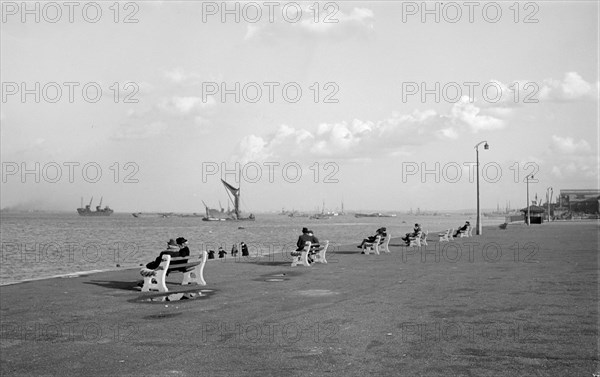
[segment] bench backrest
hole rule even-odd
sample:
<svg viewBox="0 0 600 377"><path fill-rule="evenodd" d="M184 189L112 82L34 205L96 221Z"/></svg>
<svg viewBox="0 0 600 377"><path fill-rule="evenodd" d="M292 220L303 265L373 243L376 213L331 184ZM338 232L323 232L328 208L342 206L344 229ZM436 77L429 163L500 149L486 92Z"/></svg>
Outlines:
<svg viewBox="0 0 600 377"><path fill-rule="evenodd" d="M384 244L388 244L388 246L391 239L391 234L389 233L387 233L385 237L382 238L380 243Z"/></svg>

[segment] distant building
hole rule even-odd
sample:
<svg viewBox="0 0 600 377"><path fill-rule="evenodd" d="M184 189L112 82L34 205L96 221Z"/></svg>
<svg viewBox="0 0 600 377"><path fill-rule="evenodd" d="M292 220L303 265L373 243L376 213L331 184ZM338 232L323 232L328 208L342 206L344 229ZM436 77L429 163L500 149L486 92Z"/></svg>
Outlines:
<svg viewBox="0 0 600 377"><path fill-rule="evenodd" d="M557 204L559 208L571 212L590 214L598 214L600 206L600 190L596 189L568 189L566 190L560 190L560 194L557 199L558 203Z"/></svg>

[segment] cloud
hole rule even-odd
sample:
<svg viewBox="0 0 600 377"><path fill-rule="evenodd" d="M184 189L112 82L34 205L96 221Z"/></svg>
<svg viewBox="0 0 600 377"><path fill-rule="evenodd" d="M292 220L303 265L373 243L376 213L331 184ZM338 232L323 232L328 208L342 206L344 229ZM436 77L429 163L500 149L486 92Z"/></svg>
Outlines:
<svg viewBox="0 0 600 377"><path fill-rule="evenodd" d="M591 148L588 142L582 139L577 142L575 142L573 138L569 137L561 137L556 135L552 135L552 140L551 149L556 152L564 154L586 154L590 152Z"/></svg>
<svg viewBox="0 0 600 377"><path fill-rule="evenodd" d="M127 124L123 125L113 134L111 138L117 140L135 140L146 139L155 137L159 136L168 129L167 124L160 121L155 121L155 122L136 124Z"/></svg>
<svg viewBox="0 0 600 377"><path fill-rule="evenodd" d="M545 79L539 91L539 96L540 100L561 102L578 100L583 99L593 99L597 98L599 85L598 82L594 85L587 82L576 72L567 72L562 80L549 79Z"/></svg>
<svg viewBox="0 0 600 377"><path fill-rule="evenodd" d="M147 139L159 137L167 133L172 133L174 127L187 128L189 131L190 126L196 129L204 128L198 132L205 132L205 128L211 123L208 117L209 111L217 102L212 98L208 98L204 103L200 97L186 96L173 96L159 99L157 102L148 108L140 110L130 109L127 113L127 117L119 126L110 137L115 140L124 140Z"/></svg>
<svg viewBox="0 0 600 377"><path fill-rule="evenodd" d="M175 84L193 84L198 83L202 81L202 76L195 72L188 72L179 67L164 72L164 76L170 83Z"/></svg>
<svg viewBox="0 0 600 377"><path fill-rule="evenodd" d="M185 97L174 96L172 97L163 99L158 105L160 109L170 113L183 114L188 114L194 111L200 111L205 108L216 105L216 101L211 97L207 97L206 102L202 102L202 98L193 96Z"/></svg>
<svg viewBox="0 0 600 377"><path fill-rule="evenodd" d="M261 23L248 23L244 40L282 38L288 39L293 36L300 36L314 38L325 38L346 39L356 35L367 34L373 31L374 12L366 8L354 8L348 13L341 11L335 3L329 3L332 5L325 8L320 7L316 13L312 8L315 4L308 4L296 10L291 6L286 12L286 18L282 17L282 12L274 11L275 17L274 22L269 22L267 17L262 17L266 20ZM295 22L289 21L299 19Z"/></svg>

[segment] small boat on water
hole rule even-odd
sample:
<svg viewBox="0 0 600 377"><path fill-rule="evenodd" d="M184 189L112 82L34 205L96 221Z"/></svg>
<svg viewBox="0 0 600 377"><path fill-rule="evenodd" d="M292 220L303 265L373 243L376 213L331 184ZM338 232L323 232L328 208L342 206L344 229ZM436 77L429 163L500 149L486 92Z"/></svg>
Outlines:
<svg viewBox="0 0 600 377"><path fill-rule="evenodd" d="M105 208L101 208L102 204L102 197L98 206L96 206L96 210L92 212L91 208L93 197L92 197L88 205L83 206L83 198L81 198L81 207L76 209L80 216L110 216L114 211L107 206Z"/></svg>

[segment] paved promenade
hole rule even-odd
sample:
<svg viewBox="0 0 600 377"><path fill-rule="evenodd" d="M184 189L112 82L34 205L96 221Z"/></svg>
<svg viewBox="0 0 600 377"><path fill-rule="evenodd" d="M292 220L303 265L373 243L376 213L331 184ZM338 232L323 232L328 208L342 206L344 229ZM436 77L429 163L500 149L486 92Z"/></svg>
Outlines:
<svg viewBox="0 0 600 377"><path fill-rule="evenodd" d="M141 279L138 270L105 272L69 278L56 278L0 287L1 339L1 376L429 376L590 376L600 372L598 350L598 222L568 222L532 226L514 225L505 230L485 227L482 235L441 244L430 234L428 247L406 249L396 238L391 243L391 254L361 255L355 244L334 248L327 253L328 264L290 268L290 257L280 253L269 257L208 261L205 271L206 286L176 286L182 274L169 275L170 299L189 297L178 301L159 301L167 296L142 293L132 287Z"/></svg>

